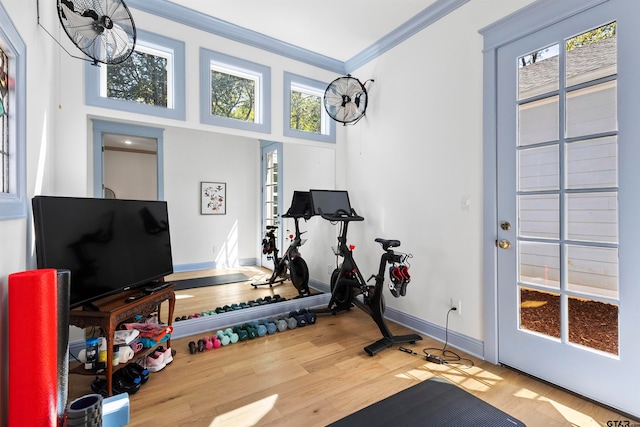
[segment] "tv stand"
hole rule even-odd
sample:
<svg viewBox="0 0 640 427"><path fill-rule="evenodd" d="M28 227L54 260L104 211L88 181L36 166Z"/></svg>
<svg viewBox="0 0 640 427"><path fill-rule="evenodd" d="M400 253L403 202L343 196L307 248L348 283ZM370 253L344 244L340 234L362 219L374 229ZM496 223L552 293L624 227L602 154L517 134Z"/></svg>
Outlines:
<svg viewBox="0 0 640 427"><path fill-rule="evenodd" d="M135 289L107 297L94 302L88 310L86 308L70 310L69 323L80 328L85 328L95 326L100 327L105 335L107 351L107 358L105 371L107 386L107 395L112 396L112 373L120 367L113 367L113 348L114 336L117 326L125 320L130 319L139 314L148 314L157 310L159 320L161 302L168 301L168 313L167 326L172 324L175 301L174 283L160 290L151 294L143 295L136 299L127 303L127 298L140 295L140 289ZM95 375L97 371L91 370L85 370L83 364L76 369L72 369L69 373L75 373ZM166 347L170 349L170 338L166 343ZM136 354L134 361L140 354Z"/></svg>
<svg viewBox="0 0 640 427"><path fill-rule="evenodd" d="M82 309L86 311L99 311L99 309L95 304L91 303L86 303L82 305Z"/></svg>

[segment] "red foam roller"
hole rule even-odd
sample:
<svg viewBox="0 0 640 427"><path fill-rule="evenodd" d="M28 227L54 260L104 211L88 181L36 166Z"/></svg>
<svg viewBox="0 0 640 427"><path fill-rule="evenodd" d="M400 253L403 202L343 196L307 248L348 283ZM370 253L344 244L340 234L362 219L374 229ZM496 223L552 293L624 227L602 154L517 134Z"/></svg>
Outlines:
<svg viewBox="0 0 640 427"><path fill-rule="evenodd" d="M8 420L10 426L39 427L56 426L57 420L57 271L53 269L41 269L15 273L8 276L8 341L9 345L8 394Z"/></svg>

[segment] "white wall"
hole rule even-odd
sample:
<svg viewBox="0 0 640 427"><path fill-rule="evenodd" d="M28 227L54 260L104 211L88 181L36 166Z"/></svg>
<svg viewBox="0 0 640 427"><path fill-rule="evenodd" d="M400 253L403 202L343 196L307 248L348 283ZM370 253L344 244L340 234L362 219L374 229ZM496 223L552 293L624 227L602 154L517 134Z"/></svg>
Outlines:
<svg viewBox="0 0 640 427"><path fill-rule="evenodd" d="M255 259L259 244L256 240L256 214L259 210L260 199L259 186L260 154L258 142L252 138L168 127L165 131L164 145L165 197L168 201L174 265L217 261L221 265L236 265L240 259ZM226 215L200 215L200 185L201 181L214 182L226 182Z"/></svg>
<svg viewBox="0 0 640 427"><path fill-rule="evenodd" d="M284 169L282 174L283 186L283 208L285 212L290 207L293 191L307 191L311 189L336 189L335 182L336 171L335 166L335 149L321 146L294 144L285 144L283 157ZM313 217L306 221L300 218L299 223L300 232L305 232L302 239L307 239L303 246L299 249L308 266L311 278L329 285L329 276L328 266L335 267L335 260L331 247L336 245L336 232L327 232L323 227L325 221L318 217ZM291 242L285 238L296 231L293 219L283 219L284 248Z"/></svg>
<svg viewBox="0 0 640 427"><path fill-rule="evenodd" d="M157 176L157 158L155 153L144 153L140 152L105 149L104 153L103 172L103 183L105 187L111 189L119 199L156 200L158 192L156 179L148 179Z"/></svg>
<svg viewBox="0 0 640 427"><path fill-rule="evenodd" d="M481 222L482 218L482 39L477 30L531 2L529 0L503 1L494 0L468 3L352 74L362 80L375 79L369 88L369 103L366 117L355 126L348 128L343 164L345 177L337 186L349 189L353 207L367 220L350 227L350 241L356 245L355 257L365 277L376 270L381 250L373 241L376 237L401 239L401 250L412 254L410 271L412 279L406 297L397 299L385 294L387 305L432 323L443 326L451 298L462 301L461 316L451 315L449 326L454 331L479 340L483 339ZM468 208L463 207L463 202L469 200Z"/></svg>

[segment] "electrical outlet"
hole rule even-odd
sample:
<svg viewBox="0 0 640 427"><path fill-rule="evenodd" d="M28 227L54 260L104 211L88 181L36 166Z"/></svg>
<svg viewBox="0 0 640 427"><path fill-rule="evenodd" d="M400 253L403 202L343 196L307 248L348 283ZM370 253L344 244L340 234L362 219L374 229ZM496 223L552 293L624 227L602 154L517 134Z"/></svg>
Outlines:
<svg viewBox="0 0 640 427"><path fill-rule="evenodd" d="M455 313L461 316L461 300L456 300L452 298L450 300L450 308L455 308Z"/></svg>
<svg viewBox="0 0 640 427"><path fill-rule="evenodd" d="M330 265L327 265L327 274L332 274L334 270L334 266Z"/></svg>
<svg viewBox="0 0 640 427"><path fill-rule="evenodd" d="M212 248L213 249L213 253L216 254L217 254L217 246L214 245Z"/></svg>

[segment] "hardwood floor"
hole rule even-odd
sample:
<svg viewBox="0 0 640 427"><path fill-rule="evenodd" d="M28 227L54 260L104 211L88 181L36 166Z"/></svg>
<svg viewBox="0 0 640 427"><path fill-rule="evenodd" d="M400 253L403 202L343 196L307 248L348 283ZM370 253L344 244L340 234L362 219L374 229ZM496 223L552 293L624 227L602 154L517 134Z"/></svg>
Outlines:
<svg viewBox="0 0 640 427"><path fill-rule="evenodd" d="M130 426L302 426L323 426L431 377L437 376L454 383L473 394L524 422L528 426L606 426L609 420L629 420L624 416L507 368L472 358L474 366L447 364L441 366L424 360L423 349L429 347L442 348L442 343L426 338L411 347L418 355L398 351L398 347L385 350L373 357L367 355L362 348L380 338L380 333L371 319L358 309L336 315L320 315L315 324L194 354L189 354L188 343L202 337L196 336L172 340L172 347L177 352L173 362L161 371L152 374L148 382L134 395L130 396ZM92 377L72 374L69 379L69 401L91 392L90 385ZM405 327L389 322L393 334L410 333Z"/></svg>

